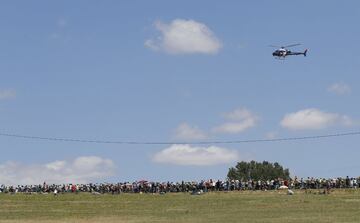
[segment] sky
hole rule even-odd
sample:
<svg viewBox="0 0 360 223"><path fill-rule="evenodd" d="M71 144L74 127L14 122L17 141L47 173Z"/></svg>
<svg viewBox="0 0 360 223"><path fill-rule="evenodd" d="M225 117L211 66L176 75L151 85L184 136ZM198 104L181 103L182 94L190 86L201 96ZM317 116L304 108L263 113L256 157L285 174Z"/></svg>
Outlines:
<svg viewBox="0 0 360 223"><path fill-rule="evenodd" d="M151 145L101 144L23 139L0 136L0 184L55 182L112 182L142 180L177 181L181 180L224 179L229 168L238 162L251 160L277 162L290 169L292 176L314 177L359 176L359 135L300 141L194 145L189 143L203 141L219 141L297 137L358 131L360 127L360 107L359 103L360 33L358 26L360 5L359 1L195 1L93 1L0 1L0 133L33 136L97 140L151 142L187 142L187 144ZM302 43L291 50L302 52L308 48L308 57L295 56L280 60L273 58L271 45L285 45Z"/></svg>

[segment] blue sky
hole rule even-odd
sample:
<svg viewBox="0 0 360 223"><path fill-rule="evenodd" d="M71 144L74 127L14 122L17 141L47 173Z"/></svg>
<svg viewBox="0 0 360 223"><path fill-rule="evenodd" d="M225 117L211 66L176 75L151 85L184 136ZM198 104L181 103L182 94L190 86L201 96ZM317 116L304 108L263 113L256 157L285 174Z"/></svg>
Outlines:
<svg viewBox="0 0 360 223"><path fill-rule="evenodd" d="M35 136L128 141L191 141L238 140L258 138L291 137L358 131L360 118L359 93L360 31L357 27L360 5L358 1L300 1L296 2L282 1L195 1L150 1L107 1L100 3L96 1L0 1L0 132ZM95 181L118 181L144 179L167 180L225 178L228 168L240 160L277 161L289 168L294 175L331 177L349 175L359 175L359 138L355 136L307 141L224 145L185 146L173 145L122 145L40 141L0 137L0 182L19 182L23 175L36 175L28 181L54 180ZM270 45L284 45L294 43L303 43L293 49L299 51L309 48L308 57L299 56L280 61L272 58ZM89 170L98 174L89 175Z"/></svg>

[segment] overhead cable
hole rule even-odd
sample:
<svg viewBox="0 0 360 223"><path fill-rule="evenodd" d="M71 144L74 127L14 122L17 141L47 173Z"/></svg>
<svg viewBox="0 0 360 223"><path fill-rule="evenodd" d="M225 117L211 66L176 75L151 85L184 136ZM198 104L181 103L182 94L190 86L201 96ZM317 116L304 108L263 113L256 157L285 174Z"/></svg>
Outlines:
<svg viewBox="0 0 360 223"><path fill-rule="evenodd" d="M199 145L222 144L235 144L250 143L273 142L289 141L310 140L314 140L328 138L339 137L360 135L360 131L355 131L349 132L338 133L319 135L314 135L295 137L271 138L235 140L203 141L119 141L105 140L89 139L69 138L49 137L35 136L27 135L15 134L0 132L0 136L5 137L18 138L32 140L52 141L69 142L85 143L106 144L114 144L137 145L167 145L180 144Z"/></svg>

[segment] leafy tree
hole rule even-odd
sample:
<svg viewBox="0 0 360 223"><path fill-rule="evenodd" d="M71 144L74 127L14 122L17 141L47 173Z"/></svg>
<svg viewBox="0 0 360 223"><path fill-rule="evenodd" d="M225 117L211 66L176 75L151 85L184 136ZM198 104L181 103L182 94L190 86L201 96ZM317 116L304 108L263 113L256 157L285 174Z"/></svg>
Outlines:
<svg viewBox="0 0 360 223"><path fill-rule="evenodd" d="M268 180L280 178L284 179L288 179L290 178L290 174L289 169L285 169L277 162L273 163L267 162L269 161L257 162L253 160L249 162L242 161L237 163L235 167L231 167L228 172L227 177L232 180L234 179L241 180L250 180L248 179L257 180Z"/></svg>

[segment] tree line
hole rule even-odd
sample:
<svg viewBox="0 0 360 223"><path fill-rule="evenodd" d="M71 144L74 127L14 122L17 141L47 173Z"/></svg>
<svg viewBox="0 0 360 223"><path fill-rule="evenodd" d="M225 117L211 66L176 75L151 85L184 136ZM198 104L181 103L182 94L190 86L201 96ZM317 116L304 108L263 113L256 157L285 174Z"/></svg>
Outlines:
<svg viewBox="0 0 360 223"><path fill-rule="evenodd" d="M253 160L249 162L242 161L237 163L235 167L230 167L227 175L228 179L233 180L270 180L279 178L286 179L290 179L290 173L288 168L285 168L277 162L273 163L267 161L259 162Z"/></svg>

